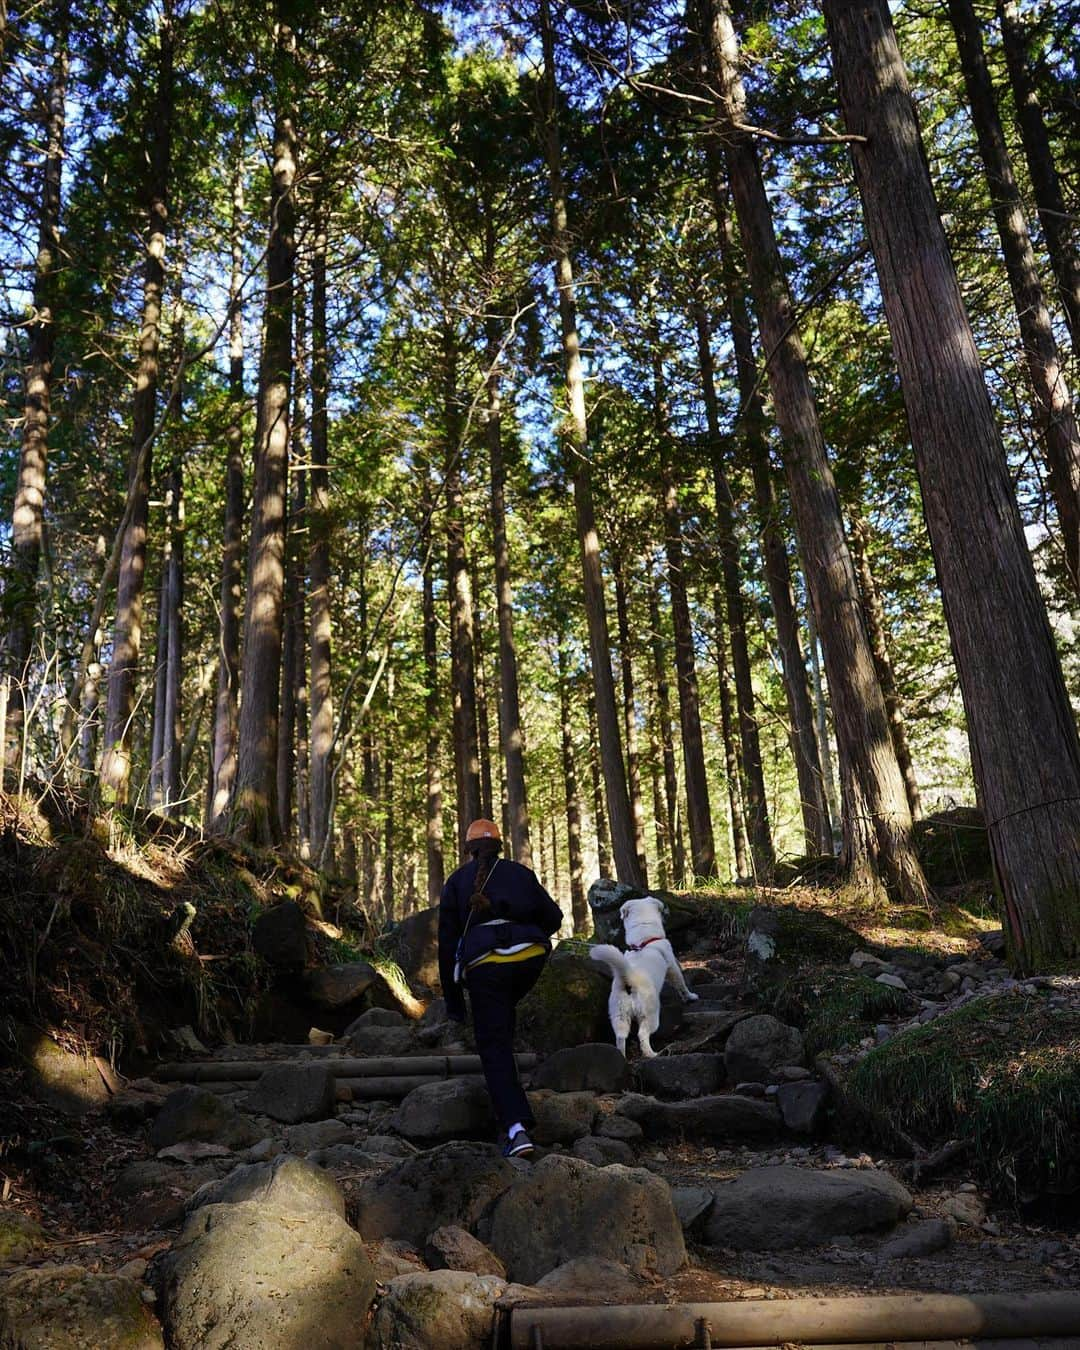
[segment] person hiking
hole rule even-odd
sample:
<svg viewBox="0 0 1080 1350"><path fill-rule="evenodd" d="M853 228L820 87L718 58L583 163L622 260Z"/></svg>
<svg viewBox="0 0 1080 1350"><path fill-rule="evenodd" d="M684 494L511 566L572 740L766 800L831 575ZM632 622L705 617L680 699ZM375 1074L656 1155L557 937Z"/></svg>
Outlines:
<svg viewBox="0 0 1080 1350"><path fill-rule="evenodd" d="M536 982L551 951L551 936L559 930L564 915L529 868L499 856L502 845L497 825L482 818L469 824L465 837L466 850L472 857L448 878L441 893L438 930L440 978L450 1020L464 1022L466 1014L464 991L468 990L478 1053L496 1117L507 1137L503 1152L507 1158L531 1154L535 1149L526 1131L535 1121L517 1074L513 1048L516 1006Z"/></svg>

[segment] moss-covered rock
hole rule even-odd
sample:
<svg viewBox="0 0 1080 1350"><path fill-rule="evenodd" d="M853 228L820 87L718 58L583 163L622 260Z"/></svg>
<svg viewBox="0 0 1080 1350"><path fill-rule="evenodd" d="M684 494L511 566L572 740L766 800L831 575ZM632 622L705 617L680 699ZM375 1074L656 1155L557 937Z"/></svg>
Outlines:
<svg viewBox="0 0 1080 1350"><path fill-rule="evenodd" d="M21 1263L46 1243L46 1236L40 1224L29 1216L11 1209L0 1209L0 1266Z"/></svg>
<svg viewBox="0 0 1080 1350"><path fill-rule="evenodd" d="M883 1017L899 1015L917 1010L917 1001L909 994L854 972L828 970L792 976L769 988L764 1001L771 1012L783 1021L797 1026L802 1031L808 1057L858 1041L872 1032L874 1025Z"/></svg>
<svg viewBox="0 0 1080 1350"><path fill-rule="evenodd" d="M93 1273L77 1266L47 1265L39 1268L16 1271L0 1287L0 1345L16 1347L47 1347L51 1350L162 1350L163 1340L160 1327L143 1303L139 1284L122 1276Z"/></svg>
<svg viewBox="0 0 1080 1350"><path fill-rule="evenodd" d="M590 1042L611 1041L612 1034L607 1012L607 1002L611 984L609 973L574 946L559 944L535 986L518 1007L518 1025L522 1041L542 1053Z"/></svg>
<svg viewBox="0 0 1080 1350"><path fill-rule="evenodd" d="M1080 1009L1053 1007L1045 997L1017 993L973 1001L925 1026L908 1029L864 1057L845 1082L850 1102L884 1133L895 1127L927 1146L950 1138L967 1141L974 1170L1000 1196L1016 1200L1080 1193Z"/></svg>
<svg viewBox="0 0 1080 1350"><path fill-rule="evenodd" d="M854 929L819 909L792 905L756 906L748 914L746 946L749 961L753 972L765 975L793 970L811 962L846 962L852 953L863 945L863 940Z"/></svg>
<svg viewBox="0 0 1080 1350"><path fill-rule="evenodd" d="M101 1073L92 1058L65 1049L44 1032L25 1025L9 1022L7 1026L9 1042L13 1041L17 1058L22 1067L32 1094L39 1100L65 1114L76 1117L104 1106L110 1095Z"/></svg>
<svg viewBox="0 0 1080 1350"><path fill-rule="evenodd" d="M916 850L928 880L933 888L945 888L979 882L993 886L993 869L988 836L982 811L973 807L960 807L930 815L915 824Z"/></svg>

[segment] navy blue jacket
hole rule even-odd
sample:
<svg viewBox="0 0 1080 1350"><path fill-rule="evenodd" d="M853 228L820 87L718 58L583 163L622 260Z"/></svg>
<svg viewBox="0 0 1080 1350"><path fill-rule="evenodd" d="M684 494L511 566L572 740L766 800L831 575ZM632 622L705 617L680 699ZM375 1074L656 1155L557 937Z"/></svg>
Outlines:
<svg viewBox="0 0 1080 1350"><path fill-rule="evenodd" d="M463 1019L466 1010L461 987L454 983L454 970L459 942L464 934L462 961L463 967L496 947L506 947L524 943L540 943L550 950L550 938L562 925L562 912L530 869L513 861L499 857L493 864L483 889L491 902L490 912L478 914L469 923L470 907L478 866L476 858L457 869L447 880L441 893L438 930L440 979L449 1015ZM494 919L504 920L498 924L488 923Z"/></svg>

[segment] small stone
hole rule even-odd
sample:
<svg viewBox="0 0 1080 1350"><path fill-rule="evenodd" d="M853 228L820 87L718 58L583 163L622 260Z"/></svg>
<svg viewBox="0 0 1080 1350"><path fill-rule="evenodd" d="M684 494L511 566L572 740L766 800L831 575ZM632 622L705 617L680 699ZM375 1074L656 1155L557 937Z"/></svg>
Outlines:
<svg viewBox="0 0 1080 1350"><path fill-rule="evenodd" d="M612 1114L601 1116L595 1128L596 1136L629 1142L636 1142L642 1140L644 1136L644 1131L639 1123L620 1114Z"/></svg>
<svg viewBox="0 0 1080 1350"><path fill-rule="evenodd" d="M141 1281L148 1267L148 1260L137 1256L124 1264L115 1272L118 1276L136 1281Z"/></svg>
<svg viewBox="0 0 1080 1350"><path fill-rule="evenodd" d="M595 1136L586 1136L574 1142L572 1150L573 1155L595 1166L606 1166L616 1164L627 1166L633 1166L635 1156L632 1148L624 1140Z"/></svg>
<svg viewBox="0 0 1080 1350"><path fill-rule="evenodd" d="M945 1202L945 1212L959 1223L966 1226L977 1228L983 1225L986 1219L986 1208L976 1193L960 1191Z"/></svg>
<svg viewBox="0 0 1080 1350"><path fill-rule="evenodd" d="M766 1093L766 1085L760 1082L748 1081L744 1081L737 1084L734 1090L738 1094L742 1096L758 1098L764 1097Z"/></svg>
<svg viewBox="0 0 1080 1350"><path fill-rule="evenodd" d="M946 1249L953 1241L956 1226L954 1221L935 1218L909 1224L902 1228L878 1249L878 1257L883 1260L906 1259L924 1257Z"/></svg>
<svg viewBox="0 0 1080 1350"><path fill-rule="evenodd" d="M878 983L897 990L907 991L908 987L906 983L900 976L886 972L876 976L874 980Z"/></svg>
<svg viewBox="0 0 1080 1350"><path fill-rule="evenodd" d="M457 1225L444 1225L428 1236L424 1251L425 1260L432 1270L446 1269L458 1271L468 1271L478 1275L494 1275L505 1280L506 1273L504 1265L493 1252L466 1230Z"/></svg>
<svg viewBox="0 0 1080 1350"><path fill-rule="evenodd" d="M336 1086L334 1076L328 1067L322 1064L294 1066L282 1064L270 1067L263 1073L246 1099L245 1107L250 1113L266 1115L289 1125L312 1120L324 1120L333 1116L336 1097Z"/></svg>

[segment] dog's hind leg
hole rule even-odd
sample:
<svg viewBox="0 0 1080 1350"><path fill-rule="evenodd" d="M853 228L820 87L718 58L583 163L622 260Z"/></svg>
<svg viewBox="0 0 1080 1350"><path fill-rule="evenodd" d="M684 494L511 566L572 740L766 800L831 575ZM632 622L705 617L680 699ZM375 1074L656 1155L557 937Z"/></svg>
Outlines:
<svg viewBox="0 0 1080 1350"><path fill-rule="evenodd" d="M625 1000L613 992L609 1002L609 1017L615 1036L616 1049L625 1057L627 1040L631 1030L631 1020L625 1004Z"/></svg>
<svg viewBox="0 0 1080 1350"><path fill-rule="evenodd" d="M667 965L667 977L673 985L683 1002L697 1001L699 996L691 991L687 985L679 963L668 943L664 954Z"/></svg>
<svg viewBox="0 0 1080 1350"><path fill-rule="evenodd" d="M657 1051L651 1046L651 1037L658 1030L660 1022L660 1007L658 996L653 1006L649 1008L647 1013L640 1018L638 1024L638 1038L643 1057L656 1057Z"/></svg>

